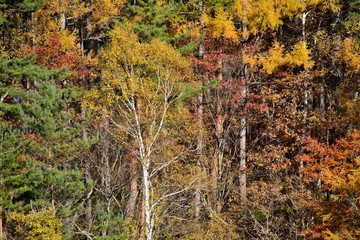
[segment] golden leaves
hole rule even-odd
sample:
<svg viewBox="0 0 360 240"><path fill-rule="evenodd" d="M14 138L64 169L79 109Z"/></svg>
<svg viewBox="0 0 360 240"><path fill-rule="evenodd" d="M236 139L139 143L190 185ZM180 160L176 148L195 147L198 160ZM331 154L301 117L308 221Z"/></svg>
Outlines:
<svg viewBox="0 0 360 240"><path fill-rule="evenodd" d="M266 53L259 56L251 57L246 57L246 62L249 63L252 68L258 67L262 67L261 71L268 74L271 74L281 67L289 67L291 68L303 66L305 70L313 67L314 63L311 59L310 54L311 56L311 51L307 47L305 42L301 41L294 45L293 49L287 53L285 53L285 49L283 45L276 41L275 41L273 45Z"/></svg>
<svg viewBox="0 0 360 240"><path fill-rule="evenodd" d="M328 10L332 12L336 12L340 11L340 1L338 0L308 0L304 2L304 5L308 8L312 8L317 7L323 10Z"/></svg>
<svg viewBox="0 0 360 240"><path fill-rule="evenodd" d="M346 65L349 70L350 74L351 75L355 73L359 73L360 71L360 48L359 44L354 41L353 39L348 38L343 41L341 48L336 54L336 56L342 60Z"/></svg>
<svg viewBox="0 0 360 240"><path fill-rule="evenodd" d="M263 69L267 74L271 74L276 68L285 64L286 64L286 58L284 55L284 46L280 44L280 43L276 41L272 47L273 48L270 48L267 54L268 55L264 57L260 57L259 62L263 67Z"/></svg>
<svg viewBox="0 0 360 240"><path fill-rule="evenodd" d="M222 37L226 39L237 40L239 39L238 34L235 28L233 20L229 13L225 12L222 8L221 10L217 12L214 18L212 18L207 15L203 15L203 21L208 27L212 36L212 37L217 38Z"/></svg>
<svg viewBox="0 0 360 240"><path fill-rule="evenodd" d="M147 60L146 58L147 63L155 67L160 70L165 70L165 68L173 68L178 70L183 69L190 67L189 62L185 58L181 56L180 52L179 52L171 46L166 43L161 41L158 39L154 39L148 44L144 44L144 50L147 54Z"/></svg>
<svg viewBox="0 0 360 240"><path fill-rule="evenodd" d="M44 209L38 212L31 212L27 214L20 213L14 212L7 214L6 221L7 219L7 227L12 230L11 232L13 239L19 239L25 236L27 240L46 239L51 239L58 240L62 239L62 235L61 231L62 225L61 221L55 215L55 211L51 209Z"/></svg>
<svg viewBox="0 0 360 240"><path fill-rule="evenodd" d="M75 32L69 33L68 31L64 30L62 31L60 31L59 34L58 33L61 49L61 50L65 52L72 51L76 51L78 50L78 46L76 44L76 37L77 37Z"/></svg>
<svg viewBox="0 0 360 240"><path fill-rule="evenodd" d="M235 16L248 25L248 30L250 33L255 35L260 32L268 30L268 29L273 30L283 24L282 19L286 17L290 17L294 15L298 10L301 5L300 0L285 1L277 0L236 0L234 3L234 12Z"/></svg>
<svg viewBox="0 0 360 240"><path fill-rule="evenodd" d="M96 1L92 1L92 4L91 9L93 21L95 22L95 25L102 26L106 26L109 22L112 16L118 15L122 7L126 2L125 0L94 0Z"/></svg>
<svg viewBox="0 0 360 240"><path fill-rule="evenodd" d="M310 58L311 52L307 47L306 43L302 41L301 41L296 44L295 45L290 53L286 56L287 60L291 65L296 66L304 66L305 69L308 69L313 67L314 63Z"/></svg>
<svg viewBox="0 0 360 240"><path fill-rule="evenodd" d="M261 32L268 30L274 30L283 24L283 18L291 18L305 12L307 12L315 8L320 8L324 10L329 10L333 12L338 12L340 9L338 0L332 0L328 1L322 0L309 0L305 1L297 0L235 0L233 6L234 16L247 24L249 33L256 35Z"/></svg>
<svg viewBox="0 0 360 240"><path fill-rule="evenodd" d="M252 8L250 14L248 15L249 29L250 32L255 35L259 32L264 31L268 29L275 29L283 23L281 19L282 15L280 10L281 9L277 7L277 5L276 1L271 1L264 0L260 1L253 1Z"/></svg>
<svg viewBox="0 0 360 240"><path fill-rule="evenodd" d="M143 113L147 114L148 108L154 107L159 99L169 98L171 94L180 94L183 81L187 78L190 67L189 63L178 51L168 44L157 39L152 40L150 43L140 43L130 24L115 27L110 33L111 42L101 55L101 59L103 67L101 88L90 91L85 95L83 105L95 111L105 111L107 115L111 115L111 109L116 105L130 101L136 98L136 105L138 109L143 109Z"/></svg>

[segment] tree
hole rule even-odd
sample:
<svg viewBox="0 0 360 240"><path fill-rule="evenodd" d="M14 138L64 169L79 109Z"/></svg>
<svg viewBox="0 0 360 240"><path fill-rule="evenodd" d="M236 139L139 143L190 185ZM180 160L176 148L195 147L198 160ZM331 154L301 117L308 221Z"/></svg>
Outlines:
<svg viewBox="0 0 360 240"><path fill-rule="evenodd" d="M358 130L360 121L359 108L359 0L195 0L179 1L69 0L53 1L3 0L0 4L0 156L1 163L0 206L0 234L8 238L127 239L253 239L327 239L358 238ZM80 107L82 92L77 85L88 91ZM37 226L40 221L44 222L43 233ZM94 135L100 140L90 147Z"/></svg>
<svg viewBox="0 0 360 240"><path fill-rule="evenodd" d="M85 121L78 118L76 114L76 100L81 94L75 87L62 89L56 85L55 80L62 80L66 75L64 71L49 71L32 64L33 59L9 59L1 58L0 68L2 68L1 99L0 105L2 122L1 127L2 138L6 140L2 146L2 152L1 199L1 204L4 212L19 212L40 211L46 207L51 207L64 220L80 210L76 208L81 205L78 200L84 193L84 186L81 172L67 167L67 163L75 159L78 154L89 146L90 138L85 143L79 134L83 127ZM6 224L12 224L8 220Z"/></svg>
<svg viewBox="0 0 360 240"><path fill-rule="evenodd" d="M152 40L153 38L157 38L165 40L170 38L168 29L171 18L175 17L174 13L180 4L170 3L163 3L157 0L144 0L146 1L141 1L136 5L129 5L128 7L135 20L134 31L138 36L141 41L148 42Z"/></svg>
<svg viewBox="0 0 360 240"><path fill-rule="evenodd" d="M182 86L186 78L188 64L175 49L160 41L155 39L148 43L140 43L137 37L128 26L114 28L110 35L112 41L102 55L105 66L102 85L99 90L91 90L85 98L84 105L98 111L109 119L120 138L124 133L126 137L122 142L135 153L137 160L142 170L143 196L144 196L143 209L145 217L145 237L152 240L155 221L156 208L165 198L184 191L184 189L178 189L173 192L156 193L154 178L157 174L178 159L185 150L183 144L177 143L176 131L182 129L181 125L175 127L172 122L176 111L180 110L177 101L182 94ZM131 144L124 142L129 136L135 143Z"/></svg>
<svg viewBox="0 0 360 240"><path fill-rule="evenodd" d="M13 212L8 214L7 219L7 229L8 233L6 237L9 239L17 239L22 238L27 240L44 239L50 239L58 240L62 239L61 229L62 225L60 220L55 217L55 211L50 209L44 209L38 212L30 212L29 214L25 214Z"/></svg>
<svg viewBox="0 0 360 240"><path fill-rule="evenodd" d="M313 139L309 139L306 149L306 154L298 157L306 163L304 170L304 175L308 183L312 183L321 177L323 183L319 191L325 194L319 198L312 207L316 215L315 225L309 230L305 232L310 238L329 237L329 239L351 238L355 238L359 236L360 224L358 220L359 214L358 210L359 206L359 198L360 194L358 190L360 181L359 178L359 153L360 147L359 142L359 132L356 130L348 133L346 137L338 140L335 144L328 146L324 145Z"/></svg>

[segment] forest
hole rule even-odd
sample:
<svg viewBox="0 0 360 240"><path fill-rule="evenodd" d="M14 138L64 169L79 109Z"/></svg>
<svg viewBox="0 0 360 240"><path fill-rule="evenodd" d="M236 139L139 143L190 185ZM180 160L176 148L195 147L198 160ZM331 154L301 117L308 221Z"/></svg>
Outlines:
<svg viewBox="0 0 360 240"><path fill-rule="evenodd" d="M335 240L360 238L360 0L23 0L0 0L0 240L51 240L182 239L186 240L271 239L322 239Z"/></svg>

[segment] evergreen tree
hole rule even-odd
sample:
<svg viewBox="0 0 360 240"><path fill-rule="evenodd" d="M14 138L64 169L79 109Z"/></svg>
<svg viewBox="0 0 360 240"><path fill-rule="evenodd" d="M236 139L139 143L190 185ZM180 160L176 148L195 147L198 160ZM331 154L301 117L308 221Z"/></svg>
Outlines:
<svg viewBox="0 0 360 240"><path fill-rule="evenodd" d="M77 116L79 111L77 101L82 94L76 86L64 88L59 87L59 80L63 80L67 76L63 70L55 71L45 70L38 66L32 64L32 59L10 59L0 58L1 75L0 92L1 99L0 104L0 132L2 140L0 155L1 163L1 192L0 203L5 213L17 212L40 211L47 207L57 210L57 214L64 219L74 217L79 208L85 188L82 178L82 173L75 168L68 169L68 162L73 159L83 150L89 146L89 142L83 140L81 134L85 121ZM6 221L5 230L12 224L11 218Z"/></svg>
<svg viewBox="0 0 360 240"><path fill-rule="evenodd" d="M157 0L144 0L140 1L138 5L130 5L129 9L133 16L135 20L135 24L134 29L135 33L139 36L139 40L143 42L147 42L154 38L169 39L168 25L175 14L175 12L180 5L175 3L169 4L164 4Z"/></svg>
<svg viewBox="0 0 360 240"><path fill-rule="evenodd" d="M0 3L0 24L5 23L10 23L8 17L9 17L9 13L16 12L20 12L27 13L36 11L43 5L45 1L43 0L34 0L36 1L30 0L17 0L13 1L5 0L1 0Z"/></svg>

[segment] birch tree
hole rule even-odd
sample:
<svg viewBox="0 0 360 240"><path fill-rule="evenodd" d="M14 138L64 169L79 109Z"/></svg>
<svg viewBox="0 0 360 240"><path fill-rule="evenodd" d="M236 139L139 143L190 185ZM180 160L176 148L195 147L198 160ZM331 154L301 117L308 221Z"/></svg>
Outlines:
<svg viewBox="0 0 360 240"><path fill-rule="evenodd" d="M180 189L170 192L155 193L153 178L179 158L186 148L176 143L177 130L181 127L170 123L179 107L177 100L181 97L183 84L186 79L189 65L177 51L170 46L156 39L148 43L140 43L136 35L132 31L130 27L124 27L116 27L110 34L111 43L103 53L102 58L104 69L102 73L103 80L100 89L90 91L85 98L84 104L108 117L111 125L114 129L114 134L119 136L120 140L128 149L132 150L142 170L144 226L146 239L153 239L155 220L155 208L166 198L186 190ZM133 139L131 143L124 141L129 138ZM126 136L123 140L121 136Z"/></svg>

